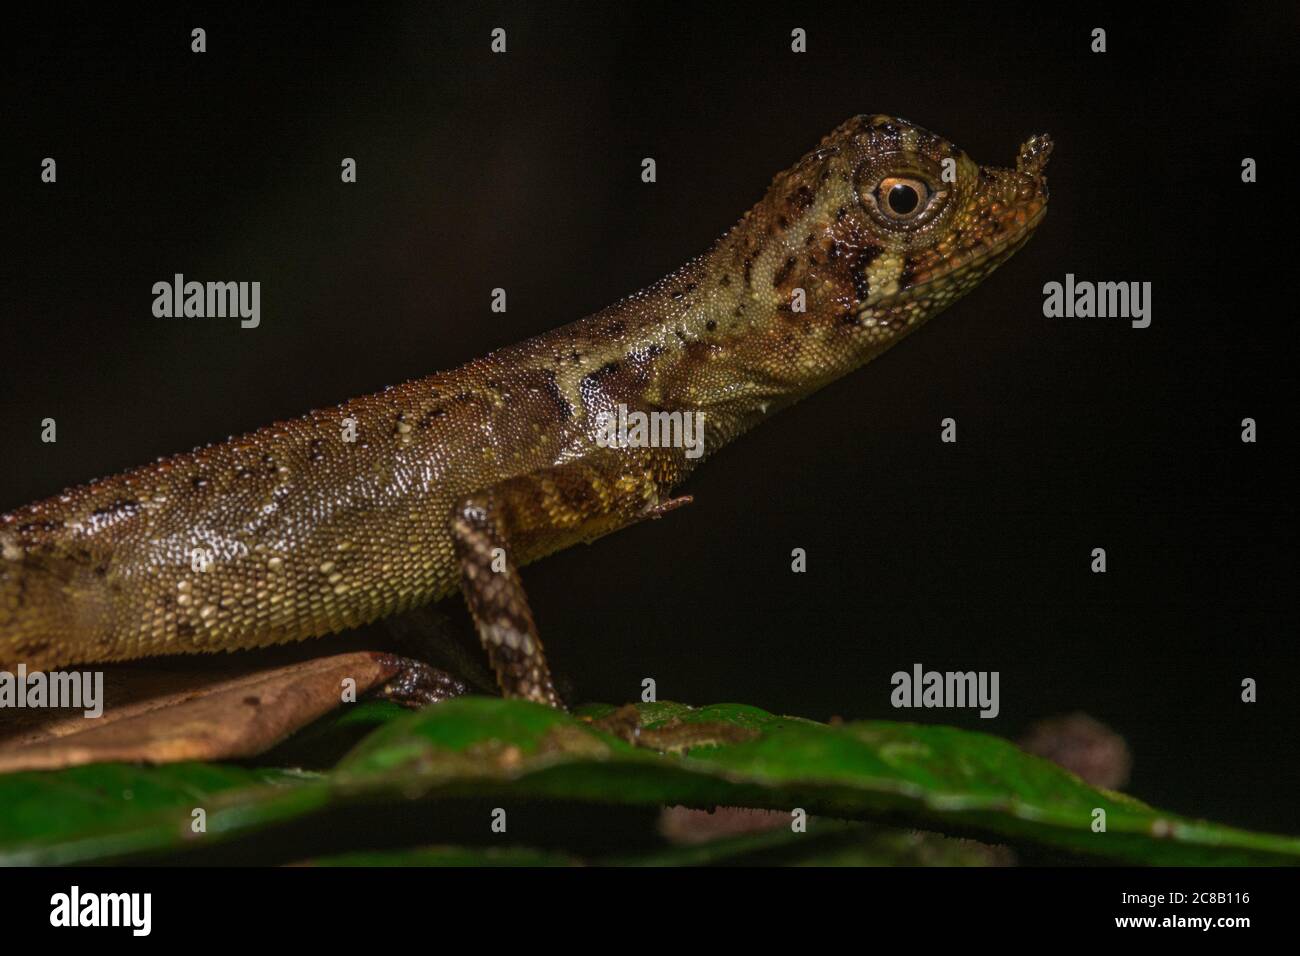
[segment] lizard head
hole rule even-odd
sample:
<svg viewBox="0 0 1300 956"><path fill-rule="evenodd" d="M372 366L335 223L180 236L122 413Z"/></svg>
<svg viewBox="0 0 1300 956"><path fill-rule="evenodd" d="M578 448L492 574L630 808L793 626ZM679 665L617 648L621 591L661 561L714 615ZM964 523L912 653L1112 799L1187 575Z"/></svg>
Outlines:
<svg viewBox="0 0 1300 956"><path fill-rule="evenodd" d="M841 125L797 164L777 177L766 195L729 237L755 294L765 285L772 295L773 309L767 331L786 345L767 353L784 357L782 366L763 369L773 379L805 387L819 385L869 360L965 294L1022 246L1045 215L1048 192L1043 170L1053 145L1045 134L1022 143L1014 168L983 167L947 140L895 116L858 116Z"/></svg>

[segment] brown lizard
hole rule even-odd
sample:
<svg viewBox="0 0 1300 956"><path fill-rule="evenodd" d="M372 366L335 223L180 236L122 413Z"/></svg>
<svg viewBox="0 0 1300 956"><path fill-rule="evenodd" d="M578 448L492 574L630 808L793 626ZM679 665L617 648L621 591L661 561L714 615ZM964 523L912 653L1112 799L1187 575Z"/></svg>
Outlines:
<svg viewBox="0 0 1300 956"><path fill-rule="evenodd" d="M0 516L0 665L47 669L68 664L257 647L318 636L356 626L462 590L504 694L560 705L518 573L518 567L571 544L586 542L690 500L670 495L700 461L768 416L871 360L974 287L1027 240L1046 212L1049 138L1035 135L1021 146L1015 170L981 167L949 142L902 119L880 115L849 119L774 181L763 198L709 250L667 277L594 315L444 372L81 486ZM665 444L634 424L638 412L670 431ZM704 446L688 447L681 426L693 421ZM607 426L633 420L627 435Z"/></svg>

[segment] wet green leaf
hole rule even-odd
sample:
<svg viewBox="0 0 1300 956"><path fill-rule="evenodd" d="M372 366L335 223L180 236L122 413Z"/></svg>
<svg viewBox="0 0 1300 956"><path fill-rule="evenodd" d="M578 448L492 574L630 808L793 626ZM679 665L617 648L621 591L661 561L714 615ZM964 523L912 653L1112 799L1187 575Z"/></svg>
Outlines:
<svg viewBox="0 0 1300 956"><path fill-rule="evenodd" d="M587 707L573 716L520 701L468 696L400 717L387 710L364 715L376 728L329 771L321 774L188 764L152 768L105 765L0 776L0 863L52 863L101 860L146 852L178 851L299 820L332 808L355 806L358 813L382 813L383 805L466 797L508 807L509 801L550 800L624 806L743 806L791 812L797 808L822 819L887 821L944 833L1123 862L1184 865L1300 863L1300 839L1254 833L1164 813L1124 795L1096 790L1069 773L996 737L939 726L876 722L824 725L736 704L694 709L675 703L644 704L634 708ZM821 857L795 849L787 862L867 862L871 853L849 845L821 847ZM207 812L207 834L193 834L190 821L196 806ZM896 860L901 847L881 845L874 858ZM669 860L689 858L695 847L671 851ZM1094 829L1104 813L1105 832Z"/></svg>

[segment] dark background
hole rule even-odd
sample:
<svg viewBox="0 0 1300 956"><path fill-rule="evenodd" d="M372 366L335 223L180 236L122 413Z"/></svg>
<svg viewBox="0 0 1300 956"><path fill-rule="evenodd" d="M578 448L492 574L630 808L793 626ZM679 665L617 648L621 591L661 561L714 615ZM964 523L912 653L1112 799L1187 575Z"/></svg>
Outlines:
<svg viewBox="0 0 1300 956"><path fill-rule="evenodd" d="M1294 122L1293 22L1222 6L1214 18L1140 21L1080 10L1077 15L861 4L760 14L758 6L410 4L329 13L298 4L267 12L175 8L150 19L76 11L40 22L10 19L3 164L5 237L0 330L0 512L98 476L443 368L597 310L697 255L825 132L856 112L896 112L955 141L980 162L1010 165L1028 133L1052 133L1051 212L1030 245L969 297L883 358L767 424L708 464L688 485L694 506L528 568L524 579L553 663L580 700L632 700L648 675L664 700L748 702L780 713L947 722L1015 738L1037 718L1081 708L1123 733L1136 756L1131 793L1170 809L1295 834L1297 821L1295 542L1290 456L1295 434L1293 160L1279 133ZM892 710L888 677L912 666L1000 671L1002 713ZM262 281L262 327L246 331L234 320L153 319L151 285L172 277ZM1124 319L1044 319L1041 286L1070 272L1082 279L1153 282L1153 326L1134 331ZM492 27L508 29L509 54L489 54ZM960 443L940 444L939 420L957 418ZM1260 183L1240 183L1241 157L1258 159ZM58 185L38 182L42 157L57 158ZM342 157L358 159L359 183L339 183ZM1241 678L1259 680L1259 703L1239 702ZM1107 28L1109 53L1089 53L1092 27ZM1244 416L1259 420L1259 444L1239 442ZM1109 573L1089 573L1090 550L1107 548ZM41 418L58 419L58 444L39 442ZM208 29L208 53L189 53L192 27ZM509 313L488 311L494 286L508 289ZM808 30L808 54L788 51L794 26ZM794 546L808 549L808 574L789 572ZM657 159L659 183L640 183L642 157Z"/></svg>

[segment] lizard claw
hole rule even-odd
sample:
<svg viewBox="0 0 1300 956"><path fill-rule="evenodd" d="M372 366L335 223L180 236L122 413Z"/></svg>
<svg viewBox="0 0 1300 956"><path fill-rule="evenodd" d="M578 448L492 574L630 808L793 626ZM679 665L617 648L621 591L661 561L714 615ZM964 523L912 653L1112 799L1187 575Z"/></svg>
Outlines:
<svg viewBox="0 0 1300 956"><path fill-rule="evenodd" d="M665 514L693 502L693 496L687 495L672 498L648 507L644 513L644 517L657 520Z"/></svg>

